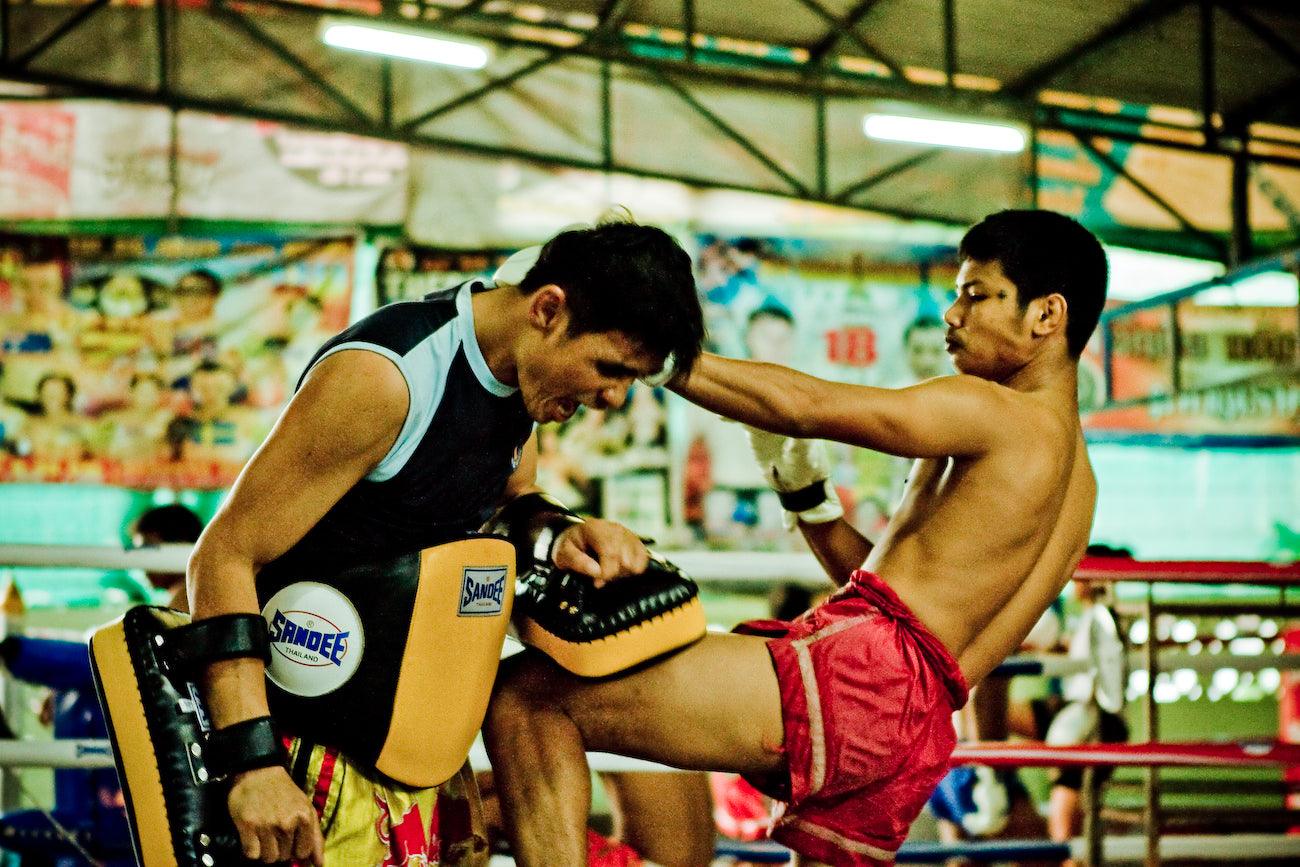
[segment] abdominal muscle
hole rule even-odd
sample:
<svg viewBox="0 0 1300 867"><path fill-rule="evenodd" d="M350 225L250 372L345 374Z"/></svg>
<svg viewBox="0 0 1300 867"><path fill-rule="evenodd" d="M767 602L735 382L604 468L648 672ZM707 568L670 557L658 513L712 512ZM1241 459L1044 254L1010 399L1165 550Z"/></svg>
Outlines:
<svg viewBox="0 0 1300 867"><path fill-rule="evenodd" d="M956 658L972 687L1018 646L1067 581L1087 542L1096 490L1080 436L1073 458L1054 467L1027 468L1016 456L973 460L938 459L918 461L896 516L863 567L882 577Z"/></svg>

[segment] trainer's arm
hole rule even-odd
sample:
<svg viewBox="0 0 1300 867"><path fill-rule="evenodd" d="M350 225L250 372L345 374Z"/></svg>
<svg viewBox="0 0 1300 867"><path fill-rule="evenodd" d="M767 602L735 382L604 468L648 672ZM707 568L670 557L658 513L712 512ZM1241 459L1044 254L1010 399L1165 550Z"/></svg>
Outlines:
<svg viewBox="0 0 1300 867"><path fill-rule="evenodd" d="M266 440L241 473L228 499L201 537L188 566L188 588L195 619L227 613L258 613L255 572L295 544L353 484L374 468L397 439L410 401L403 376L391 361L367 350L346 350L326 358L312 370ZM323 863L323 836L314 808L283 767L265 767L237 774L226 800L246 858L272 863L293 859L318 865ZM205 692L215 727L223 728L241 721L269 715L263 664L260 659L240 659L213 664L208 671Z"/></svg>
<svg viewBox="0 0 1300 867"><path fill-rule="evenodd" d="M980 454L1001 437L1015 435L1021 413L999 385L975 377L962 375L936 378L907 388L893 389L830 382L777 365L704 354L686 375L675 378L669 387L706 409L768 431L797 437L833 440L905 457L924 458Z"/></svg>
<svg viewBox="0 0 1300 867"><path fill-rule="evenodd" d="M238 612L259 613L254 582L256 571L297 543L343 494L376 466L396 440L405 418L409 399L405 381L394 364L376 353L349 349L326 358L311 371L270 434L241 473L226 501L201 537L190 560L187 581L194 619ZM243 659L214 664L210 669L208 700L215 724L220 727L268 713L261 660Z"/></svg>

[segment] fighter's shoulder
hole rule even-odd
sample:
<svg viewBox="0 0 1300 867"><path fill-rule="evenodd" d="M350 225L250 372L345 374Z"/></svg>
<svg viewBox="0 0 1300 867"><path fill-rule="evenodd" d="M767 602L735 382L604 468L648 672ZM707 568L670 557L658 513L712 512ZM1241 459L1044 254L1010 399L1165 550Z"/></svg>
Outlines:
<svg viewBox="0 0 1300 867"><path fill-rule="evenodd" d="M967 373L942 378L953 395L970 401L985 414L988 422L1009 435L1006 439L1013 445L1040 445L1045 441L1056 443L1063 449L1071 448L1078 433L1077 417L1062 412L1040 394L1023 391Z"/></svg>
<svg viewBox="0 0 1300 867"><path fill-rule="evenodd" d="M928 380L916 387L932 390L938 396L965 401L994 416L1005 414L1016 415L1030 411L1030 407L1025 403L1023 394L1011 388L978 376L967 374L953 374Z"/></svg>

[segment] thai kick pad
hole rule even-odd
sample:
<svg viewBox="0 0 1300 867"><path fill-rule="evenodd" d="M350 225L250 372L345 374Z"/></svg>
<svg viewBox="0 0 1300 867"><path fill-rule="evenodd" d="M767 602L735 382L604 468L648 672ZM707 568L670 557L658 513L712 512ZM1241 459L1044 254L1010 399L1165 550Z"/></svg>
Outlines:
<svg viewBox="0 0 1300 867"><path fill-rule="evenodd" d="M670 563L656 556L644 575L621 578L597 588L589 577L538 564L524 576L519 585L515 620L521 640L543 651L563 668L579 676L600 677L613 674L696 641L705 634L707 624L695 582Z"/></svg>
<svg viewBox="0 0 1300 867"><path fill-rule="evenodd" d="M339 749L352 760L406 786L427 787L446 781L460 768L481 725L493 683L511 611L515 580L515 548L497 536L474 536L382 562L327 571L271 563L258 574L257 589L272 640L268 690L273 718L291 732Z"/></svg>
<svg viewBox="0 0 1300 867"><path fill-rule="evenodd" d="M137 860L144 867L205 867L246 864L226 803L227 787L211 783L202 758L208 724L194 686L172 655L169 633L189 622L188 616L165 608L138 606L92 635L89 646L96 687L106 715L119 777L123 787Z"/></svg>

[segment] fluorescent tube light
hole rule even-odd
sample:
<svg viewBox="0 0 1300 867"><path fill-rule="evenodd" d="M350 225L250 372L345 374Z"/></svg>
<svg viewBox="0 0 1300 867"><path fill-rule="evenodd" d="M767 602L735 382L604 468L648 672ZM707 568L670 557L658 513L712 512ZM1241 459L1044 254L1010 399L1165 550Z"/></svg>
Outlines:
<svg viewBox="0 0 1300 867"><path fill-rule="evenodd" d="M873 139L929 145L1012 153L1024 151L1026 136L1020 129L1010 125L933 119L881 114L869 114L863 119L864 134Z"/></svg>
<svg viewBox="0 0 1300 867"><path fill-rule="evenodd" d="M483 45L424 35L408 30L354 23L335 22L326 22L322 29L321 38L326 45L350 50L471 69L482 69L489 61L489 52Z"/></svg>

